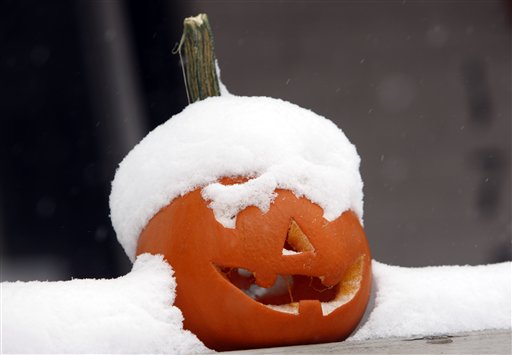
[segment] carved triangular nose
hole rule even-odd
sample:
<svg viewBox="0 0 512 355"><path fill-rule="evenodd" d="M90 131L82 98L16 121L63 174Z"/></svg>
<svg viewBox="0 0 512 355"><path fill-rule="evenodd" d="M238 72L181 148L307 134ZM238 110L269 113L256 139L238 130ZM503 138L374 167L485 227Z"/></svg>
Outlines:
<svg viewBox="0 0 512 355"><path fill-rule="evenodd" d="M287 233L287 237L283 249L283 255L287 255L305 252L314 252L315 249L306 235L301 229L294 219L292 219Z"/></svg>

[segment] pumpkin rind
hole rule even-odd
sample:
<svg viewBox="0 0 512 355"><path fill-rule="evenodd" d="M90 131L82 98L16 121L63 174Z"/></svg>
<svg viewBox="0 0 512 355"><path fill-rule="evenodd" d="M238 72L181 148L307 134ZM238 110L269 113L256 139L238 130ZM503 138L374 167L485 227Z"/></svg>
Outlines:
<svg viewBox="0 0 512 355"><path fill-rule="evenodd" d="M357 216L349 210L333 221L323 219L323 210L305 198L298 198L289 190L276 190L277 196L266 214L252 206L241 211L237 217L236 229L224 228L216 219L198 189L174 200L154 216L140 235L136 254L146 253L163 254L174 270L177 283L176 304L184 314L184 327L195 333L207 346L216 350L223 350L335 341L343 340L353 331L362 317L368 301L371 285L370 252L364 231ZM254 272L258 285L264 287L270 287L278 274L315 276L322 278L324 285L336 285L362 257L362 271L359 288L345 304L324 316L318 300L304 300L299 302L299 314L294 314L277 311L251 298L228 281L218 270L218 266L243 268ZM313 246L314 250L292 255L283 255L282 251L291 221L295 221Z"/></svg>

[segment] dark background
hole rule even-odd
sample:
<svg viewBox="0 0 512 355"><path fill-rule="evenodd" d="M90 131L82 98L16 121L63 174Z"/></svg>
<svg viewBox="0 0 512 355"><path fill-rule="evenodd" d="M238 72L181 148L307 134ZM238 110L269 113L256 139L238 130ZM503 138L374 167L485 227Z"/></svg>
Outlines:
<svg viewBox="0 0 512 355"><path fill-rule="evenodd" d="M363 161L361 169L365 186L365 226L375 260L405 266L452 264L479 264L511 260L511 176L510 172L511 104L511 7L508 1L439 2L255 1L11 1L0 1L0 132L1 158L0 221L2 280L60 279L122 276L131 266L117 242L109 220L108 199L112 179L118 162L148 132L187 105L178 58L170 51L181 35L182 18L207 11L216 37L216 51L225 85L235 94L280 97L310 109L335 121L356 145Z"/></svg>

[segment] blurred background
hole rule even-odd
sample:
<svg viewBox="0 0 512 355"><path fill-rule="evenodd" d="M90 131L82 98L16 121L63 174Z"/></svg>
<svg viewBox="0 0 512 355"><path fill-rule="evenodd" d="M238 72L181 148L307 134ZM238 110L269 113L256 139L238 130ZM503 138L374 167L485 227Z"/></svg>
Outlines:
<svg viewBox="0 0 512 355"><path fill-rule="evenodd" d="M56 280L91 277L116 277L129 271L131 265L117 241L109 219L108 198L116 166L142 136L187 106L179 59L170 52L181 35L183 18L202 12L208 13L216 39L216 54L222 70L222 79L232 93L251 96L260 95L279 97L310 109L333 120L356 145L362 158L361 170L365 184L365 227L375 260L405 266L494 263L511 259L511 1L401 1L369 2L335 1L98 1L90 0L58 1L1 0L0 5L0 143L1 147L0 200L1 272L3 280Z"/></svg>

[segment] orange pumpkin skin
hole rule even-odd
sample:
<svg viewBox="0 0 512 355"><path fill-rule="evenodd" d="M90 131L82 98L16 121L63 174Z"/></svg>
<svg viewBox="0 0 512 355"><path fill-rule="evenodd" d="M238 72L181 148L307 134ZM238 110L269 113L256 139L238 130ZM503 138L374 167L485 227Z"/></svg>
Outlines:
<svg viewBox="0 0 512 355"><path fill-rule="evenodd" d="M369 297L371 285L371 256L365 234L356 215L349 210L333 221L329 222L323 218L323 210L305 198L298 198L289 190L276 190L277 196L266 213L253 206L247 208L240 212L234 229L225 228L217 221L198 189L174 200L153 217L141 234L138 244L137 253L163 254L174 269L177 285L175 305L180 308L184 316L184 327L194 333L208 347L217 350L225 350L337 341L343 340L354 330L364 313ZM271 287L277 274L286 275L302 275L322 277L324 285L336 285L360 260L359 287L347 302L324 317L319 300L303 300L298 303L299 314L286 313L274 310L248 296L229 281L219 268L224 267L243 268L253 272L260 286ZM283 255L283 249L291 219L298 224L313 246L315 250L292 255Z"/></svg>

